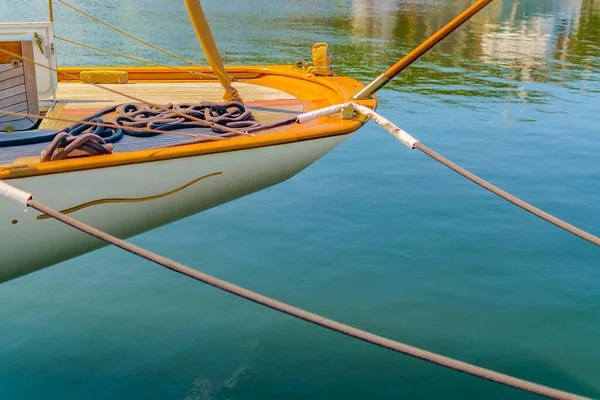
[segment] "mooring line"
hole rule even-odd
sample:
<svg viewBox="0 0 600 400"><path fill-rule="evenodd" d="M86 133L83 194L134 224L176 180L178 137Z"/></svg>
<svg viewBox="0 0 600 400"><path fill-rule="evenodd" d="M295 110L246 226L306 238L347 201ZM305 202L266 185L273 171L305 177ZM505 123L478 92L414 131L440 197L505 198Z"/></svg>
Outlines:
<svg viewBox="0 0 600 400"><path fill-rule="evenodd" d="M174 271L245 299L305 321L387 349L487 380L546 397L557 399L576 400L585 399L585 397L562 391L483 368L434 353L374 334L330 319L304 310L257 293L231 283L193 269L177 262L134 245L90 226L34 200L31 194L0 181L0 193L26 206L30 207L74 228L122 249Z"/></svg>
<svg viewBox="0 0 600 400"><path fill-rule="evenodd" d="M437 161L487 190L542 219L578 237L598 246L600 246L600 237L594 235L570 224L534 206L499 188L452 162L424 145L409 134L382 116L371 109L353 102L331 106L299 115L296 120L297 123L301 123L319 118L328 116L342 112L342 117L351 117L353 111L372 120L377 124L381 126L405 145L411 149L417 149ZM351 112L345 116L344 113L349 110Z"/></svg>
<svg viewBox="0 0 600 400"><path fill-rule="evenodd" d="M588 232L574 226L534 206L499 188L452 162L419 142L416 142L415 148L452 170L487 190L540 218L554 225L595 245L600 246L600 238Z"/></svg>

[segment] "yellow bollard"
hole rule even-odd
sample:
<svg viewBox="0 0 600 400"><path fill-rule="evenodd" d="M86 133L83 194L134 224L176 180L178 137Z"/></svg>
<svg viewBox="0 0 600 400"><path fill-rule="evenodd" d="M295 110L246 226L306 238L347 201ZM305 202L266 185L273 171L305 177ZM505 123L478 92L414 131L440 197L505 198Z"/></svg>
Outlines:
<svg viewBox="0 0 600 400"><path fill-rule="evenodd" d="M307 73L308 76L314 76L318 75L325 76L329 76L333 75L333 71L331 67L332 56L328 51L328 44L324 42L320 42L312 45L312 56L313 66L309 67Z"/></svg>

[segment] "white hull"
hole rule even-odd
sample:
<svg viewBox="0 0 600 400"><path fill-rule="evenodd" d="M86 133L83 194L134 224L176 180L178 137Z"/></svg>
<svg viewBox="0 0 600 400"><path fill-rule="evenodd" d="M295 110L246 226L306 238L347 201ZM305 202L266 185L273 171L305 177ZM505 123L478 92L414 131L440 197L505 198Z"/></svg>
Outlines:
<svg viewBox="0 0 600 400"><path fill-rule="evenodd" d="M10 180L10 184L33 194L35 199L57 210L67 210L79 206L84 207L70 212L71 216L118 237L126 238L191 215L281 182L296 174L343 142L350 135L342 135L281 145L177 159ZM39 219L41 214L32 209L26 210L16 202L0 197L0 283L102 247L104 243L52 219ZM111 199L108 203L102 199Z"/></svg>

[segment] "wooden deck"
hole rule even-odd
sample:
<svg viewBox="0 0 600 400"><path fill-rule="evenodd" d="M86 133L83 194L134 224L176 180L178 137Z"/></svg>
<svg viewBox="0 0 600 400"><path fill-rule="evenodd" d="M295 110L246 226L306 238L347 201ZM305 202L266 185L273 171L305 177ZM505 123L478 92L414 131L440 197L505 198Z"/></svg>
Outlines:
<svg viewBox="0 0 600 400"><path fill-rule="evenodd" d="M201 101L222 102L223 89L219 83L213 82L137 82L125 84L105 84L101 85L147 102L157 104L166 104L197 103ZM58 104L48 113L49 117L76 120L84 118L102 109L118 104L135 102L135 100L108 91L92 85L80 83L60 82L56 94ZM263 86L245 83L234 83L235 86L244 100L245 104L262 124L267 124L288 118L302 112L302 103L292 95L279 90ZM72 124L68 122L45 120L39 129L62 129Z"/></svg>
<svg viewBox="0 0 600 400"><path fill-rule="evenodd" d="M0 149L0 179L10 179L183 158L294 143L348 134L360 128L365 120L359 116L349 119L341 119L337 115L299 124L294 124L263 132L252 137L240 136L227 140L190 142L188 137L165 135L139 139L127 135L115 144L113 154L100 157L76 157L50 162L39 162L39 152L48 144L6 147ZM285 120L298 114L349 101L353 95L364 87L362 83L345 76L307 76L305 70L288 65L270 66L232 66L227 71L238 80L233 84L239 91L247 107L263 125ZM103 84L151 103L185 103L205 101L222 102L223 89L211 76L189 73L196 70L191 67L182 67L183 71L166 69L161 67L120 67L117 69L128 72L129 84ZM84 83L74 77L84 71L113 69L108 67L63 67L58 70L59 85L57 93L57 105L48 112L48 116L78 121L108 106L133 102L127 98ZM60 130L73 122L56 122L45 119L41 129ZM359 104L372 108L376 106L376 99L359 100ZM171 146L183 142L186 146ZM110 121L110 115L104 119Z"/></svg>
<svg viewBox="0 0 600 400"><path fill-rule="evenodd" d="M105 84L101 85L150 103L165 105L171 103L177 104L188 103L198 103L202 101L221 102L224 91L220 84L215 82L135 82L126 84ZM136 101L126 97L89 84L69 82L59 82L56 94L57 104L46 113L49 117L75 121L83 119L103 109L122 103L135 103ZM234 83L246 105L261 124L268 124L292 117L303 111L302 103L292 95L276 89L248 83ZM117 153L165 147L190 142L191 138L172 135L159 135L147 138L138 138L125 135L122 139L114 144L113 152ZM0 164L24 164L39 161L39 154L49 143L34 144L2 148L0 152ZM51 130L60 130L74 123L70 122L44 119L38 129ZM271 133L286 129L284 127L268 131ZM109 114L104 120L109 121L113 118ZM200 134L205 129L193 131ZM211 132L206 128L206 134Z"/></svg>

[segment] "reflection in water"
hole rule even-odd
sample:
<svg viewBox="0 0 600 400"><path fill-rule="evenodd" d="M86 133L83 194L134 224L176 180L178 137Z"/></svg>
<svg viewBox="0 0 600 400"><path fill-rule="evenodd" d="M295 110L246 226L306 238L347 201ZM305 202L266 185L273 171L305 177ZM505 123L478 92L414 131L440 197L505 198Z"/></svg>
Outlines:
<svg viewBox="0 0 600 400"><path fill-rule="evenodd" d="M509 70L518 75L519 80L527 82L532 81L532 73L547 65L547 55L550 47L551 33L553 26L553 18L545 17L535 17L526 24L519 23L512 27L511 18L498 29L483 35L481 44L482 52L480 62Z"/></svg>
<svg viewBox="0 0 600 400"><path fill-rule="evenodd" d="M374 38L388 38L394 36L394 31L396 20L395 10L397 2L393 0L353 0L351 11L352 24L351 37Z"/></svg>
<svg viewBox="0 0 600 400"><path fill-rule="evenodd" d="M522 82L554 82L566 85L578 85L586 90L598 90L600 55L598 49L598 33L600 29L600 0L497 0L426 55L388 87L394 89L436 96L453 94L464 99L475 96L502 97L513 95ZM259 1L231 0L227 8L221 8L219 0L205 0L205 8L225 60L230 64L256 64L271 63L288 64L301 59L308 59L311 45L319 41L328 40L333 55L336 71L368 82L419 44L471 4L473 0L339 0L324 3L320 0L286 1L279 7L272 7L271 2ZM82 1L81 7L103 19L127 29L148 40L184 56L202 62L200 51L180 1L137 0L126 6L128 10L140 10L142 18L131 17L138 14L114 12L124 6L116 0L108 0L102 3ZM84 42L164 63L177 62L118 35L104 35L106 29L58 5L55 9L57 33ZM60 42L58 50L59 62L63 64L128 64L132 61L119 59L107 60L106 56ZM30 10L40 11L39 0L4 0L0 6L0 21L31 20ZM529 89L520 99L540 102L548 94L535 92ZM151 13L145 5L151 2L155 7ZM242 17L250 13L254 16L250 20ZM157 20L155 10L162 16ZM39 20L46 18L41 16L33 16Z"/></svg>
<svg viewBox="0 0 600 400"><path fill-rule="evenodd" d="M520 82L556 82L566 84L576 82L586 90L597 90L598 74L593 71L600 65L597 36L600 31L600 14L598 4L593 0L563 0L518 1L495 2L444 41L403 74L391 87L407 91L436 96L471 97L487 96L519 101L543 102L548 93L526 90ZM365 80L371 79L411 50L471 4L471 0L417 2L409 0L393 1L353 0L351 21L348 25L341 16L332 20L338 31L346 30L351 44L341 41L332 47L338 63L343 63L344 71Z"/></svg>
<svg viewBox="0 0 600 400"><path fill-rule="evenodd" d="M521 4L514 2L508 19L504 21L492 32L484 34L482 45L483 54L480 60L485 63L508 69L514 74L512 78L527 82L537 80L542 80L554 77L547 72L552 73L551 68L554 62L556 69L560 69L556 61L564 62L577 46L577 35L580 27L579 22L583 0L570 0L557 3L555 12L535 15L527 19L517 20L517 10Z"/></svg>
<svg viewBox="0 0 600 400"><path fill-rule="evenodd" d="M494 3L439 45L405 73L403 82L391 85L404 91L413 91L431 95L490 96L497 97L499 89L515 89L520 86L517 82L565 82L585 81L582 87L588 90L597 90L597 85L588 85L599 81L598 74L593 72L600 64L597 42L600 29L599 5L592 0L570 0L562 1L542 0L538 1L508 1ZM471 4L470 0L447 2L415 2L410 0L377 2L372 0L354 0L352 4L352 22L349 30L354 46L346 51L371 54L369 67L376 63L379 67L370 75L364 75L364 79L370 78L416 46ZM521 88L513 93L518 99L540 102L546 94L525 91ZM469 91L452 85L469 86ZM466 70L482 74L464 74Z"/></svg>

